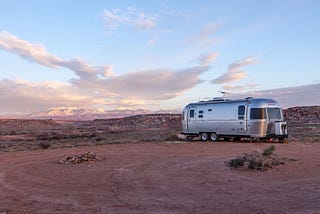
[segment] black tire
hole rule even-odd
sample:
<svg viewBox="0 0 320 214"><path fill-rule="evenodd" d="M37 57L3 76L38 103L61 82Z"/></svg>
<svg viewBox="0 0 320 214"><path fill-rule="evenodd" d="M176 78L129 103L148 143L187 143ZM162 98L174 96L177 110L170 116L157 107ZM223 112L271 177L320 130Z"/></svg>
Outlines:
<svg viewBox="0 0 320 214"><path fill-rule="evenodd" d="M200 133L200 139L203 141L208 141L209 137L208 133L207 133L203 132L205 133Z"/></svg>
<svg viewBox="0 0 320 214"><path fill-rule="evenodd" d="M211 133L210 135L210 139L213 143L214 142L218 141L218 135L215 133Z"/></svg>

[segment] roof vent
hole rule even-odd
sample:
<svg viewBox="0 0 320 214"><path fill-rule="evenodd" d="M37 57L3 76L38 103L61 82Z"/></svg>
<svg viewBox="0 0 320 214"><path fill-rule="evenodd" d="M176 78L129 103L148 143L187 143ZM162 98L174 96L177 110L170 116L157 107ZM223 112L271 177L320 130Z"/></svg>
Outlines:
<svg viewBox="0 0 320 214"><path fill-rule="evenodd" d="M226 100L222 97L215 97L211 100L214 101L223 101Z"/></svg>
<svg viewBox="0 0 320 214"><path fill-rule="evenodd" d="M221 97L216 97L211 100L208 100L208 102L218 102L227 101L231 101L231 99L229 99Z"/></svg>

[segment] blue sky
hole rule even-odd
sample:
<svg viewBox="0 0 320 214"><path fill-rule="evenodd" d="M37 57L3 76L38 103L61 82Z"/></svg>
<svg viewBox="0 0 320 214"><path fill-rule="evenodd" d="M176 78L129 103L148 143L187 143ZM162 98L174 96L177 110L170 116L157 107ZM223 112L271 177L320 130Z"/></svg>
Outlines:
<svg viewBox="0 0 320 214"><path fill-rule="evenodd" d="M0 113L27 113L39 111L52 107L66 106L111 109L180 109L189 102L220 96L219 91L229 91L232 97L254 96L275 98L285 107L300 105L320 105L320 53L320 2L315 0L239 1L92 1L70 1L65 0L45 1L27 1L1 0L0 6L0 96L3 101L0 107Z"/></svg>

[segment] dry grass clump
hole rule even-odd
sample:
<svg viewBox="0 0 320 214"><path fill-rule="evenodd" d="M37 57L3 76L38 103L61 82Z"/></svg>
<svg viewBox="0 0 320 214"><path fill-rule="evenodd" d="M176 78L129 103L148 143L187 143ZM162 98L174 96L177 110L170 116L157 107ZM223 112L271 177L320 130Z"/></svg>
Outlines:
<svg viewBox="0 0 320 214"><path fill-rule="evenodd" d="M231 168L238 168L240 167L245 170L251 169L264 171L276 165L284 164L277 155L274 154L275 149L276 149L274 145L273 145L263 150L265 151L261 152L260 152L256 150L251 152L252 153L245 153L241 156L236 158L229 161L228 164Z"/></svg>
<svg viewBox="0 0 320 214"><path fill-rule="evenodd" d="M43 149L48 149L51 145L51 143L47 141L42 141L38 143L39 147Z"/></svg>

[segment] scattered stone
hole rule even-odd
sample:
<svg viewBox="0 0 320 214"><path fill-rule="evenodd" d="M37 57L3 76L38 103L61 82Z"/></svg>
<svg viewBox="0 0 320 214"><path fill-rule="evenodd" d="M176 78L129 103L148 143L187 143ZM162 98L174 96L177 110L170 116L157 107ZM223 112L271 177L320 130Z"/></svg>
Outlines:
<svg viewBox="0 0 320 214"><path fill-rule="evenodd" d="M85 162L93 162L101 160L102 159L97 158L97 157L95 153L91 151L90 151L86 153L85 154L72 156L67 156L59 161L58 162L59 164L63 164L63 163L67 164L71 163L73 164L77 164Z"/></svg>

